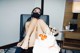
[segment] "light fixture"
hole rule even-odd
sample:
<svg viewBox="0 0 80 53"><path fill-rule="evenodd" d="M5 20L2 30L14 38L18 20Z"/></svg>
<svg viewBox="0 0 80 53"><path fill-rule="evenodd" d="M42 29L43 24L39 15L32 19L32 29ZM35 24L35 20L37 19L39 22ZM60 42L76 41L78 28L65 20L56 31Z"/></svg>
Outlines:
<svg viewBox="0 0 80 53"><path fill-rule="evenodd" d="M80 0L73 0L72 12L75 13L80 13Z"/></svg>

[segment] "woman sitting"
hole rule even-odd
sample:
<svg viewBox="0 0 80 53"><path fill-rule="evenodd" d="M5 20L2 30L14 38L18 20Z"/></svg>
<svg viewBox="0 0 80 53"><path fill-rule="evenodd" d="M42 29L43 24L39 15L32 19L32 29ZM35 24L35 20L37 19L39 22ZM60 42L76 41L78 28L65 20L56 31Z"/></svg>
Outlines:
<svg viewBox="0 0 80 53"><path fill-rule="evenodd" d="M25 38L20 43L17 44L18 47L21 47L22 49L27 49L32 47L35 47L33 48L33 53L40 53L39 51L36 50L39 50L40 47L40 45L37 44L43 44L42 42L44 42L44 45L47 46L47 44L48 42L45 42L45 41L40 42L40 41L38 42L38 41L40 39L40 40L43 40L44 38L42 39L40 34L44 34L46 38L47 37L46 39L46 41L48 40L49 41L49 39L47 39L51 32L50 32L50 30L47 24L42 19L40 19L40 16L41 16L41 9L39 7L37 7L33 9L32 14L31 14L31 18L30 21L26 22L26 24L25 24L25 34L26 34ZM50 47L55 45L51 43L53 45L49 45L50 43L48 45ZM50 50L51 51L55 53L55 51L52 51L53 50L53 47L52 47L52 49ZM60 50L58 49L59 47L56 46L57 48L55 48L57 50L57 49ZM46 49L48 49L47 47L46 49L43 49L44 51L46 51ZM53 43L58 44L52 41ZM40 50L41 52L42 53L42 50ZM48 34L48 35L45 35L45 34ZM55 38L53 37L53 39ZM50 37L52 37L50 36ZM37 46L36 45L37 45ZM38 46L39 46L39 47ZM43 47L43 46L42 46ZM36 51L36 52L35 51Z"/></svg>

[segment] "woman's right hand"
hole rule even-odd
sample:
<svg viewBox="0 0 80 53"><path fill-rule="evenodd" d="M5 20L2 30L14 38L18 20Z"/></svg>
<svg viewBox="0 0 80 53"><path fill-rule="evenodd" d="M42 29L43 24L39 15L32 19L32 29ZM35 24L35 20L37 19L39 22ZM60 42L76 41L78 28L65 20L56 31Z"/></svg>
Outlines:
<svg viewBox="0 0 80 53"><path fill-rule="evenodd" d="M21 47L21 46L23 42L24 41L22 41L18 43L17 46L17 47Z"/></svg>

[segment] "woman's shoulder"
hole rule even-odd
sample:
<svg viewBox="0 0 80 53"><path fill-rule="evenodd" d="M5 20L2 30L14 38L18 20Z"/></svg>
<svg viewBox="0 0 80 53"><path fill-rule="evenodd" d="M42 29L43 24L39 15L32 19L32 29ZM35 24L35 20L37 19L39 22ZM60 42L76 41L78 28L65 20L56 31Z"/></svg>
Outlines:
<svg viewBox="0 0 80 53"><path fill-rule="evenodd" d="M30 24L30 21L28 21L24 24L26 25Z"/></svg>

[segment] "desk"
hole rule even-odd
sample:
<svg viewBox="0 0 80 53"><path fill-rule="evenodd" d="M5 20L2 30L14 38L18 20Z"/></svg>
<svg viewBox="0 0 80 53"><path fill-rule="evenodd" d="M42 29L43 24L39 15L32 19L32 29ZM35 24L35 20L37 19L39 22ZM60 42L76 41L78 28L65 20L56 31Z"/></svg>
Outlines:
<svg viewBox="0 0 80 53"><path fill-rule="evenodd" d="M79 50L80 50L80 32L64 32L64 40L63 41L62 48L68 49Z"/></svg>
<svg viewBox="0 0 80 53"><path fill-rule="evenodd" d="M64 32L64 38L75 39L80 40L80 32Z"/></svg>

